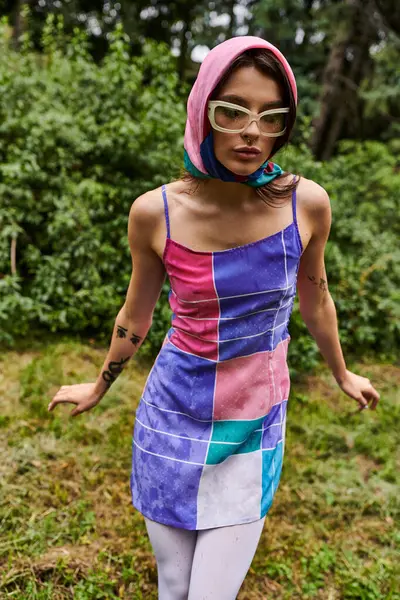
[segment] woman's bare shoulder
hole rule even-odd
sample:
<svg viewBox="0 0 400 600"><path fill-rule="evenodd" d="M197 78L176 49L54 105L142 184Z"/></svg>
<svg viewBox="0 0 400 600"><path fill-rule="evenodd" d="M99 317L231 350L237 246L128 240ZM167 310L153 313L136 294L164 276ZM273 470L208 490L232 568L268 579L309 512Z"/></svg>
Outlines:
<svg viewBox="0 0 400 600"><path fill-rule="evenodd" d="M162 190L162 186L149 190L136 198L131 205L129 216L128 235L131 239L142 240L142 244L153 248L159 255L162 254L162 248L165 236L165 211ZM165 184L168 208L175 203L181 192L182 183L174 181Z"/></svg>
<svg viewBox="0 0 400 600"><path fill-rule="evenodd" d="M331 206L329 196L327 192L321 185L314 181L306 178L302 176L298 182L297 191L297 200L298 214L303 224L304 229L310 231L312 236L319 237L324 240L328 237L331 225Z"/></svg>
<svg viewBox="0 0 400 600"><path fill-rule="evenodd" d="M164 210L163 207L162 191L160 187L147 191L136 198L131 205L130 214L130 218L133 218L139 225L154 225L159 219Z"/></svg>
<svg viewBox="0 0 400 600"><path fill-rule="evenodd" d="M129 214L128 225L128 235L129 243L139 245L143 248L154 249L156 242L157 235L160 230L165 219L164 214L164 205L162 195L161 185L160 187L147 191L136 198L132 203Z"/></svg>
<svg viewBox="0 0 400 600"><path fill-rule="evenodd" d="M136 198L132 204L131 210L137 218L142 219L146 222L149 221L153 224L164 216L164 204L162 192L162 186L149 190ZM177 180L165 184L167 200L169 205L169 200L173 199L183 191L185 187L183 181Z"/></svg>
<svg viewBox="0 0 400 600"><path fill-rule="evenodd" d="M297 198L302 207L310 216L315 215L319 215L326 212L330 207L330 201L328 193L321 185L314 181L301 176L297 186Z"/></svg>

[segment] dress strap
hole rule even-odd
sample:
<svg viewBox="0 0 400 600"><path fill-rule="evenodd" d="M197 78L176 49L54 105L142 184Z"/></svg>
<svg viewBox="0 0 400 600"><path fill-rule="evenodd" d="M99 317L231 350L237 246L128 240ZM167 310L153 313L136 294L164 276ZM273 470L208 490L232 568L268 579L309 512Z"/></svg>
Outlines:
<svg viewBox="0 0 400 600"><path fill-rule="evenodd" d="M292 192L292 205L293 217L293 221L296 225L297 227L297 215L296 206L297 196L296 194L297 190L295 187ZM296 180L296 176L294 176L293 182L297 181Z"/></svg>
<svg viewBox="0 0 400 600"><path fill-rule="evenodd" d="M303 252L303 245L301 237L297 220L297 211L296 207L297 201L297 188L294 188L292 192L292 203L293 217L293 221L295 228L299 245L300 251L300 256ZM295 176L293 181L295 182L296 180L296 176Z"/></svg>
<svg viewBox="0 0 400 600"><path fill-rule="evenodd" d="M164 183L162 186L162 192L164 203L164 209L166 222L167 234L167 238L170 238L170 228L169 215L167 198L166 193L166 188Z"/></svg>

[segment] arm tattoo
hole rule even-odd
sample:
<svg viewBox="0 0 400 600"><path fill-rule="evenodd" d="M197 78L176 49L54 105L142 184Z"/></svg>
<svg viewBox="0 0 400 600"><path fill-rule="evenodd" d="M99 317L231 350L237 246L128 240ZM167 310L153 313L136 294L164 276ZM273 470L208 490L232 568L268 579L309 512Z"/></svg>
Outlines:
<svg viewBox="0 0 400 600"><path fill-rule="evenodd" d="M117 337L120 338L126 338L127 333L127 329L119 325L117 325ZM137 346L142 337L137 335L133 333L130 339L131 343Z"/></svg>
<svg viewBox="0 0 400 600"><path fill-rule="evenodd" d="M324 292L327 290L327 281L322 278L320 278L320 282L318 283L315 277L316 276L309 277L311 276L307 276L310 281L315 285L318 285L320 289Z"/></svg>
<svg viewBox="0 0 400 600"><path fill-rule="evenodd" d="M127 329L121 326L117 325L117 337L120 338L125 338L126 336Z"/></svg>
<svg viewBox="0 0 400 600"><path fill-rule="evenodd" d="M132 337L130 339L131 342L136 346L142 338L139 336L135 334L132 334Z"/></svg>
<svg viewBox="0 0 400 600"><path fill-rule="evenodd" d="M110 386L114 382L116 378L121 372L125 363L129 360L130 356L123 358L119 361L111 361L108 366L108 370L104 371L102 374L103 380Z"/></svg>

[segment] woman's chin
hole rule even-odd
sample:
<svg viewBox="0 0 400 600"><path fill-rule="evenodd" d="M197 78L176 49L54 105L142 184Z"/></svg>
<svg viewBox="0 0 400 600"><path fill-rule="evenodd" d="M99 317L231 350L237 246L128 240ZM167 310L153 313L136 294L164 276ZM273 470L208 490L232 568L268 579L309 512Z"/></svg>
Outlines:
<svg viewBox="0 0 400 600"><path fill-rule="evenodd" d="M255 172L263 163L255 160L249 161L245 163L239 160L235 160L225 164L226 168L232 172L237 175L243 176L247 176Z"/></svg>
<svg viewBox="0 0 400 600"><path fill-rule="evenodd" d="M242 160L239 158L235 160L228 160L222 163L227 169L236 175L239 175L243 177L250 175L256 171L260 168L264 161L256 160Z"/></svg>

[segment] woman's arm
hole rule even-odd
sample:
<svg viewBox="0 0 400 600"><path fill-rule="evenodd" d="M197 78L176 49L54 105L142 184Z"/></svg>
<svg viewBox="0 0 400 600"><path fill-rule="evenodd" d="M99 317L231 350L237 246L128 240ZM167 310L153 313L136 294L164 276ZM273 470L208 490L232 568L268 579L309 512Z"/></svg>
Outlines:
<svg viewBox="0 0 400 600"><path fill-rule="evenodd" d="M77 405L69 415L74 417L96 406L132 356L136 353L151 327L154 309L160 294L165 277L164 265L152 246L152 238L160 217L162 203L156 201L158 190L153 190L137 198L131 207L128 226L128 237L132 259L132 274L125 302L115 320L110 347L101 371L95 383L84 383L62 386L49 403L48 410L52 411L59 403L72 403Z"/></svg>
<svg viewBox="0 0 400 600"><path fill-rule="evenodd" d="M101 399L118 376L132 356L136 353L143 342L152 324L153 313L165 279L165 268L159 257L153 249L151 243L153 234L156 228L156 220L157 214L151 201L154 190L144 194L136 199L132 205L129 216L128 229L128 238L132 260L132 274L125 301L115 320L110 347L102 368L95 385L95 394Z"/></svg>
<svg viewBox="0 0 400 600"><path fill-rule="evenodd" d="M372 408L375 408L380 396L370 383L369 379L357 375L347 370L339 339L337 316L335 305L328 288L328 283L324 259L325 247L329 236L331 224L331 208L328 194L322 187L312 181L307 181L306 196L303 208L307 213L307 220L311 234L310 240L300 260L297 284L298 288L300 313L307 327L332 371L337 382L343 391L358 401L361 407L368 407L368 399L373 399Z"/></svg>
<svg viewBox="0 0 400 600"><path fill-rule="evenodd" d="M329 196L321 186L316 187L307 185L307 200L304 207L307 211L308 221L310 225L311 237L300 261L297 284L298 288L300 313L304 321L338 382L345 376L346 366L339 340L335 305L329 291L324 259L324 253L331 226L331 210Z"/></svg>

